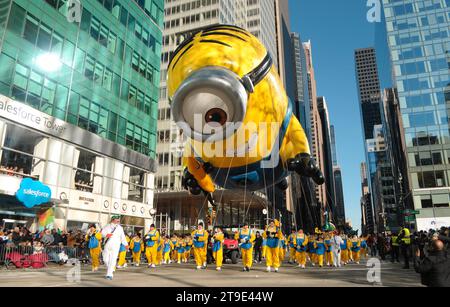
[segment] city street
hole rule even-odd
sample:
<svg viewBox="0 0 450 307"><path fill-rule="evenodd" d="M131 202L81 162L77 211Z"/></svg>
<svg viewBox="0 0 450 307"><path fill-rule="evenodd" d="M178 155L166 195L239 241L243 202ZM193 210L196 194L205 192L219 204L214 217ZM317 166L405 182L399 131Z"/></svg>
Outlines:
<svg viewBox="0 0 450 307"><path fill-rule="evenodd" d="M266 273L262 264L256 266L254 270L249 273L241 272L240 265L225 265L222 272L216 272L212 266L205 271L194 271L194 264L171 265L155 269L149 269L145 266L128 268L117 272L113 281L108 281L103 278L104 272L104 267L101 268L100 272L92 273L89 266L81 266L80 282L71 282L67 280L67 274L72 267L57 267L53 266L47 269L37 271L31 270L1 269L0 274L0 286L18 286L31 287L35 286L52 287L125 287L135 286L154 287L158 286L163 287L275 287L353 287L376 286L403 287L420 286L420 276L412 270L402 270L401 265L383 262L381 268L381 284L371 285L367 280L367 270L365 262L359 265L350 265L342 269L328 268L319 269L310 267L304 270L286 264L281 268L279 273ZM73 274L69 275L69 280L76 279Z"/></svg>

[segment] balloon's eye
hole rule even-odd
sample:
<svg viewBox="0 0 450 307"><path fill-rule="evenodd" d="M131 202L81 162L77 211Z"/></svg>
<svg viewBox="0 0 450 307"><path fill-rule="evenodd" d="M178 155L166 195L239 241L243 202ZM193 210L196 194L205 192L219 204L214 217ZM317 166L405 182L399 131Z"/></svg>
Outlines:
<svg viewBox="0 0 450 307"><path fill-rule="evenodd" d="M205 118L206 123L210 124L213 123L217 123L221 125L222 126L226 124L228 117L226 111L220 108L213 108L206 113Z"/></svg>

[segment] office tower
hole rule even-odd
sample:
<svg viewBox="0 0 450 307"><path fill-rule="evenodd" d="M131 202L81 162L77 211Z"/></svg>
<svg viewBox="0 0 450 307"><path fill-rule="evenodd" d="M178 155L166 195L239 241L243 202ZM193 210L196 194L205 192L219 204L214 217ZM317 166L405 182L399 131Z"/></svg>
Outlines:
<svg viewBox="0 0 450 307"><path fill-rule="evenodd" d="M311 41L302 44L305 51L308 82L308 88L310 104L311 132L311 153L317 164L321 170L325 170L325 165L323 147L323 139L322 124L318 108L317 99L317 94L312 55L312 50ZM325 210L325 206L327 202L326 189L326 185L318 186L316 185L315 189L316 191L316 198L319 208L317 215L323 224L323 214Z"/></svg>
<svg viewBox="0 0 450 307"><path fill-rule="evenodd" d="M336 216L336 220L337 224L341 227L345 226L346 221L345 210L345 206L343 186L342 171L340 166L339 166L337 154L336 142L335 129L333 125L330 126L331 144L332 158L333 172L334 184L335 198Z"/></svg>
<svg viewBox="0 0 450 307"><path fill-rule="evenodd" d="M270 53L272 57L274 65L278 68L277 36L275 22L275 4L274 0L247 0L247 24L246 26L247 30L260 39Z"/></svg>
<svg viewBox="0 0 450 307"><path fill-rule="evenodd" d="M163 2L159 0L139 1L141 7L135 1L82 1L82 8L69 11L65 0L13 0L0 2L0 47L0 104L1 166L13 171L16 176L7 176L2 171L0 182L2 205L1 218L15 221L19 220L34 228L55 227L66 229L86 227L88 223L106 224L112 214L122 214L122 224L131 232L149 226L152 220L154 174L155 170L157 108L162 37ZM51 190L50 202L27 209L14 196L24 178L32 178ZM47 222L38 224L38 219L43 216L51 217Z"/></svg>
<svg viewBox="0 0 450 307"><path fill-rule="evenodd" d="M387 43L390 53L395 84L397 90L402 120L402 132L406 146L408 179L412 193L403 197L407 200L413 201L415 209L421 213L417 215L416 225L419 230L434 228L450 224L450 162L449 99L449 53L450 49L449 28L449 21L450 5L448 1L433 1L416 0L400 2L385 0L383 4L387 34ZM414 226L413 221L405 221L406 224Z"/></svg>
<svg viewBox="0 0 450 307"><path fill-rule="evenodd" d="M337 220L337 213L335 199L334 185L333 164L332 142L331 138L331 134L330 121L327 103L325 97L318 97L317 100L318 110L322 126L323 152L324 156L323 161L324 167L322 171L325 177L326 200L325 204L327 212L333 216L333 220Z"/></svg>
<svg viewBox="0 0 450 307"><path fill-rule="evenodd" d="M368 182L367 173L367 166L365 162L363 162L360 167L361 183L361 189L362 195L361 199L362 227L362 233L373 233L375 229L373 214L373 208L371 203L371 199Z"/></svg>

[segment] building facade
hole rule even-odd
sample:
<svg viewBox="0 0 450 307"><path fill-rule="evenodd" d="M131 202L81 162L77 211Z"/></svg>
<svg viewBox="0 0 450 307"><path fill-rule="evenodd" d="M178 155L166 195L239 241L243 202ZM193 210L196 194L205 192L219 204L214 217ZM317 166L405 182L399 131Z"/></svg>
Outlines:
<svg viewBox="0 0 450 307"><path fill-rule="evenodd" d="M450 104L449 85L449 53L450 49L449 26L450 3L446 1L438 1L410 0L400 1L383 1L388 46L392 63L395 86L398 92L398 96L402 118L402 129L406 145L408 178L412 193L404 197L411 197L415 208L421 213L416 216L417 228L421 230L450 225L450 141L449 108Z"/></svg>
<svg viewBox="0 0 450 307"><path fill-rule="evenodd" d="M312 55L312 46L310 41L303 43L306 59L306 65L308 81L308 88L310 104L310 112L309 112L311 123L311 152L317 164L321 170L325 170L325 155L323 149L324 140L323 140L322 123L318 107L317 98L317 93L314 69ZM327 202L326 185L319 186L315 185L316 200L319 205L320 210L319 216L323 223L323 213L325 209L325 205Z"/></svg>
<svg viewBox="0 0 450 307"><path fill-rule="evenodd" d="M134 1L82 1L82 7L71 16L65 0L13 0L1 2L0 51L0 138L2 171L0 175L0 217L13 223L24 223L35 228L49 225L38 225L39 214L49 209L53 212L52 221L53 227L70 228L86 227L88 223L106 224L111 214L121 214L123 224L132 230L148 227L152 220L154 174L156 170L156 132L160 70L159 65L162 44L163 2L159 0ZM31 178L50 188L52 197L48 204L26 209L14 196L24 178Z"/></svg>

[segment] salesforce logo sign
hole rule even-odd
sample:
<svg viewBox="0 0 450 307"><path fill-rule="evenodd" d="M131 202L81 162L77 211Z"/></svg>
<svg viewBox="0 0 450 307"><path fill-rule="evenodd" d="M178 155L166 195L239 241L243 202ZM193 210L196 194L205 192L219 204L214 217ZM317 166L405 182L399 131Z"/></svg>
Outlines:
<svg viewBox="0 0 450 307"><path fill-rule="evenodd" d="M38 181L35 181L29 178L27 178L22 180L19 189L16 193L16 198L24 204L27 208L31 208L38 205L49 202L51 198L51 191L49 187L45 185Z"/></svg>

